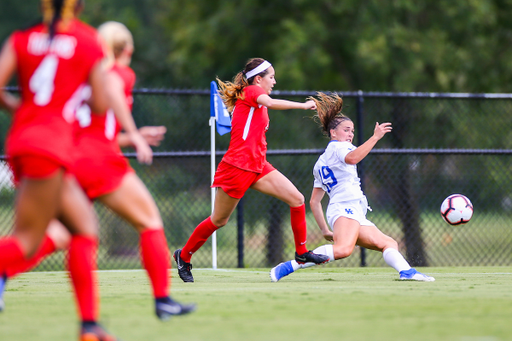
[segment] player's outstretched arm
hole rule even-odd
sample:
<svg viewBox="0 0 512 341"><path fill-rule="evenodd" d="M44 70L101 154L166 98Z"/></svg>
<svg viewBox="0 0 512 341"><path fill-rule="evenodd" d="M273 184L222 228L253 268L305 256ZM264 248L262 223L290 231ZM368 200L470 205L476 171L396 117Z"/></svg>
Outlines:
<svg viewBox="0 0 512 341"><path fill-rule="evenodd" d="M304 102L304 103L278 99L274 99L267 95L264 94L259 96L257 100L258 104L265 105L268 109L277 110L302 109L303 110L316 110L316 103L311 100Z"/></svg>
<svg viewBox="0 0 512 341"><path fill-rule="evenodd" d="M165 134L167 130L165 126L144 126L139 128L139 132L146 141L150 146L159 146L164 139ZM134 147L127 133L122 132L117 135L117 141L120 147Z"/></svg>
<svg viewBox="0 0 512 341"><path fill-rule="evenodd" d="M310 202L310 208L321 231L325 239L329 241L333 241L333 232L329 228L325 220L323 209L321 201L324 196L325 192L322 188L315 187L312 192Z"/></svg>
<svg viewBox="0 0 512 341"><path fill-rule="evenodd" d="M366 157L376 144L386 133L391 132L392 128L391 123L385 123L379 124L377 121L376 123L373 136L371 137L364 143L360 146L346 155L345 160L346 164L356 164Z"/></svg>

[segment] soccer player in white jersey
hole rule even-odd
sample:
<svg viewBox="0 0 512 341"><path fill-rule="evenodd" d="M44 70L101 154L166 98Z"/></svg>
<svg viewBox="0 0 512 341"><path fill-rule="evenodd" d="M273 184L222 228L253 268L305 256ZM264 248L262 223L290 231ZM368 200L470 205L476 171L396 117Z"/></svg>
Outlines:
<svg viewBox="0 0 512 341"><path fill-rule="evenodd" d="M323 234L325 239L335 243L321 246L314 250L314 253L329 256L329 262L350 256L356 245L381 252L386 263L398 272L401 280L434 281L434 278L423 274L411 267L398 250L398 245L396 241L383 233L370 221L365 217L369 207L367 200L361 188L356 165L366 157L379 140L392 129L391 123L376 123L373 136L360 146L356 148L352 143L354 132L354 123L346 116L341 113L343 102L338 95L327 95L319 92L318 98L311 98L317 103L317 113L316 117L323 131L330 139L329 143L325 151L319 158L314 167L314 186L310 202L310 206L316 221ZM292 260L280 264L271 269L270 276L273 283L299 269L310 267L317 264L310 263L300 264ZM326 192L330 197L326 215L328 223L332 228L331 232L324 217L321 201Z"/></svg>

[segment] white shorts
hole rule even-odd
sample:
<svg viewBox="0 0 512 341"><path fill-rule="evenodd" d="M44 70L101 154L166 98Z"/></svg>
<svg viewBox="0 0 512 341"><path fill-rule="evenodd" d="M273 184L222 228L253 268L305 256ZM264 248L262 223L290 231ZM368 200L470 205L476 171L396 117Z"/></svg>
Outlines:
<svg viewBox="0 0 512 341"><path fill-rule="evenodd" d="M361 198L361 199L344 202L336 203L329 204L327 210L326 214L328 223L333 230L334 224L338 218L342 217L346 217L358 221L361 226L375 226L375 224L370 221L366 218L366 214L369 208L368 203L366 197Z"/></svg>

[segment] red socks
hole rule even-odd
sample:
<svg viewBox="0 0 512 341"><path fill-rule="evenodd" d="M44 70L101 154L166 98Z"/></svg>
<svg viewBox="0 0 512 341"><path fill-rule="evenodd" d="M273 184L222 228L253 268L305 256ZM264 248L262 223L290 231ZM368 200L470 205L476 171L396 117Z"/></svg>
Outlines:
<svg viewBox="0 0 512 341"><path fill-rule="evenodd" d="M183 248L181 252L181 257L183 261L189 263L193 253L195 253L218 228L212 222L210 216L196 227L192 234ZM305 209L305 203L301 206L297 207L290 207L291 220L291 224L294 236L296 251L298 254L302 254L308 251L306 247L307 231Z"/></svg>
<svg viewBox="0 0 512 341"><path fill-rule="evenodd" d="M189 263L191 258L192 254L196 252L218 228L212 222L210 216L196 227L192 234L183 248L180 255L183 261Z"/></svg>
<svg viewBox="0 0 512 341"><path fill-rule="evenodd" d="M89 237L78 235L72 236L68 257L68 267L72 281L78 306L82 321L96 321L98 316L98 293L96 273L96 261L97 239L94 237Z"/></svg>
<svg viewBox="0 0 512 341"><path fill-rule="evenodd" d="M3 275L3 273L8 267L19 264L25 261L24 255L20 245L17 239L13 237L8 237L0 239L0 275Z"/></svg>
<svg viewBox="0 0 512 341"><path fill-rule="evenodd" d="M168 290L169 284L169 276L168 271L170 267L170 263L169 252L165 234L163 229L145 229L140 235L140 247L143 264L152 283L154 298L161 298L169 296Z"/></svg>
<svg viewBox="0 0 512 341"><path fill-rule="evenodd" d="M293 231L295 244L296 252L300 255L308 251L306 245L307 238L307 234L306 215L305 204L298 207L290 207L291 226Z"/></svg>
<svg viewBox="0 0 512 341"><path fill-rule="evenodd" d="M46 235L45 236L42 243L35 255L31 258L23 261L23 262L15 264L14 266L9 266L5 269L5 273L9 279L18 274L26 271L38 265L41 260L48 255L52 253L56 250L54 242Z"/></svg>

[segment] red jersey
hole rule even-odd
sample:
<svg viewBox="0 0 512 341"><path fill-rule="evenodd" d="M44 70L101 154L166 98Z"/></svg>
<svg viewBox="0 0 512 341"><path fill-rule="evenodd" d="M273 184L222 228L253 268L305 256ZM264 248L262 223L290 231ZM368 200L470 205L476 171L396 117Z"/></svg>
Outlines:
<svg viewBox="0 0 512 341"><path fill-rule="evenodd" d="M49 45L47 29L42 23L23 31L16 31L11 38L17 60L18 83L21 89L21 107L14 113L13 121L6 144L6 152L10 157L26 155L40 155L56 161L68 169L72 162L73 134L72 123L74 119L76 107L80 102L91 71L95 64L103 58L103 51L98 39L98 35L95 29L73 18L65 32L58 31Z"/></svg>
<svg viewBox="0 0 512 341"><path fill-rule="evenodd" d="M108 110L105 115L91 115L87 108L84 108L86 112L77 111L77 122L75 125L75 134L77 141L85 136L92 137L98 140L111 144L111 147L120 152L120 149L115 138L122 129L121 125L118 123L112 110ZM124 84L124 92L128 106L132 111L133 103L133 98L132 93L136 78L134 71L130 67L114 64L110 70L114 72L120 76Z"/></svg>
<svg viewBox="0 0 512 341"><path fill-rule="evenodd" d="M90 109L84 105L77 113L77 122L75 126L76 154L76 161L73 171L78 181L90 199L109 193L117 189L125 175L129 172L133 171L128 162L124 157L116 139L117 135L121 130L121 126L116 120L114 112L109 109L105 115L91 115ZM128 67L115 64L111 70L119 75L123 81L125 94L128 106L132 109L133 103L132 92L136 77L132 69Z"/></svg>
<svg viewBox="0 0 512 341"><path fill-rule="evenodd" d="M231 165L244 170L260 173L265 165L267 145L265 134L269 126L269 118L267 108L257 103L257 97L268 94L260 87L255 85L250 85L243 89L244 96L242 100L237 100L232 116L232 120L231 137L229 147L222 160Z"/></svg>

